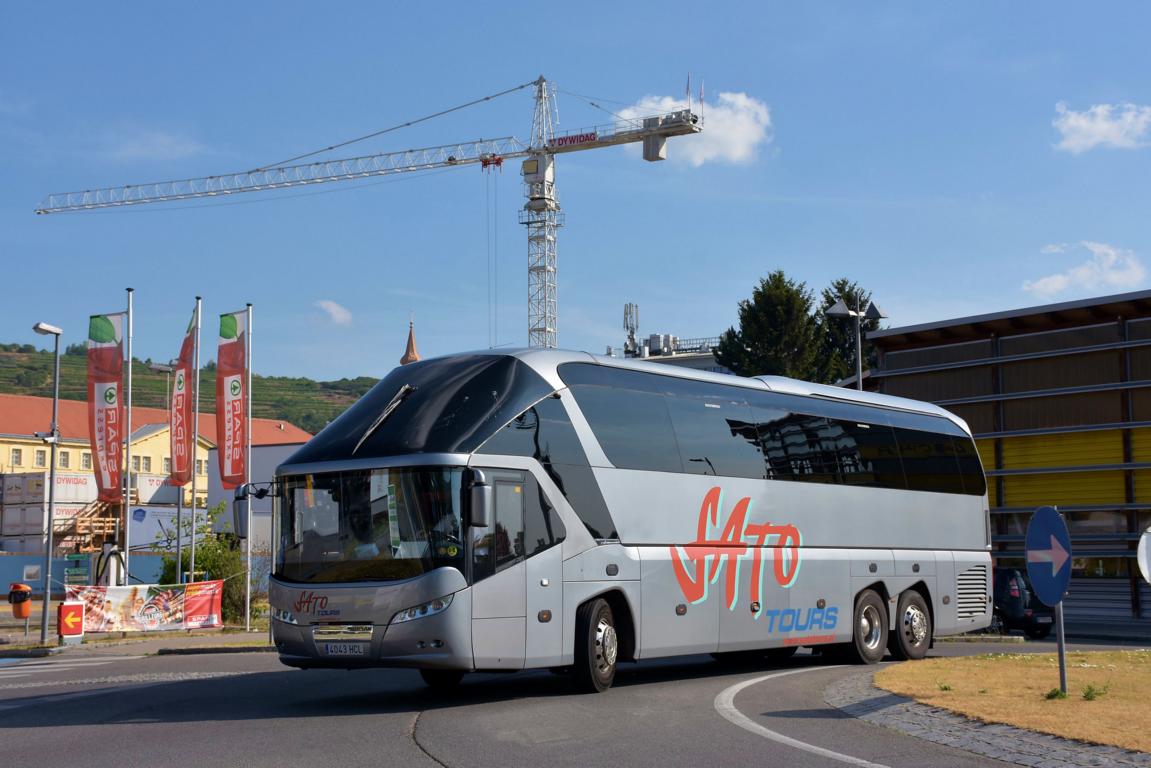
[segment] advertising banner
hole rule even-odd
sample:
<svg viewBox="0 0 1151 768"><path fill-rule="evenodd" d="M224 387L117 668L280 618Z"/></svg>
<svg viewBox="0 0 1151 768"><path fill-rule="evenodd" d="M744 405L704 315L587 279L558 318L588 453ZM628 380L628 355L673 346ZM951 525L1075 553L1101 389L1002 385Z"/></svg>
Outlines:
<svg viewBox="0 0 1151 768"><path fill-rule="evenodd" d="M127 426L124 422L124 410L120 394L123 370L123 330L126 313L90 316L87 358L88 370L87 390L90 440L93 448L99 500L114 503L121 499L122 443L126 435Z"/></svg>
<svg viewBox="0 0 1151 768"><path fill-rule="evenodd" d="M219 469L223 487L227 489L233 489L244 482L248 423L246 418L247 384L246 336L247 320L247 309L238 312L221 315L220 320L216 389L216 409Z"/></svg>
<svg viewBox="0 0 1151 768"><path fill-rule="evenodd" d="M193 405L192 388L194 373L195 321L195 310L182 343L178 359L173 372L174 379L170 405L171 472L170 481L172 485L180 487L190 482L192 478L194 449L193 444Z"/></svg>
<svg viewBox="0 0 1151 768"><path fill-rule="evenodd" d="M84 632L154 631L179 630L222 626L222 603L223 581L208 581L179 585L145 585L114 587L88 586L66 586L66 601L84 602Z"/></svg>

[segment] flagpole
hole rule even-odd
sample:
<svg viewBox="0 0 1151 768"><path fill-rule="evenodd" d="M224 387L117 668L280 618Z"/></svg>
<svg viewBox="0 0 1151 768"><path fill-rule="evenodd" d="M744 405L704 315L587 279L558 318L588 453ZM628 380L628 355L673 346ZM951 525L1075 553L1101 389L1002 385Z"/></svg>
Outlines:
<svg viewBox="0 0 1151 768"><path fill-rule="evenodd" d="M251 480L252 446L252 334L253 322L252 318L253 304L247 303L247 311L246 348L245 352L247 401L245 484L249 484ZM246 504L246 577L245 600L245 627L247 632L251 632L251 584L252 524L252 496L250 492L245 494Z"/></svg>
<svg viewBox="0 0 1151 768"><path fill-rule="evenodd" d="M130 526L131 520L132 454L132 369L133 353L132 349L133 335L133 299L134 289L129 287L127 291L127 395L126 406L127 410L126 447L126 454L123 474L125 478L124 526L124 550L123 554L124 572L124 585L128 585L130 581L130 551L131 547Z"/></svg>
<svg viewBox="0 0 1151 768"><path fill-rule="evenodd" d="M191 580L195 580L197 502L198 448L199 433L198 424L200 401L200 341L201 319L201 296L196 296L194 324L194 364L193 387L193 416L192 483L191 518L190 563L188 572Z"/></svg>

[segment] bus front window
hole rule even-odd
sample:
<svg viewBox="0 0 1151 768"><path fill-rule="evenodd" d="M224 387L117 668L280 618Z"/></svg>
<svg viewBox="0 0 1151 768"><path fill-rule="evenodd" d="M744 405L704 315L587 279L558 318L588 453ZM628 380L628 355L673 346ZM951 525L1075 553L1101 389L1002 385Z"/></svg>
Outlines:
<svg viewBox="0 0 1151 768"><path fill-rule="evenodd" d="M463 570L464 552L460 506L462 468L388 468L283 477L284 494L279 507L280 542L274 576L289 582L322 583L407 579L439 567L450 566Z"/></svg>

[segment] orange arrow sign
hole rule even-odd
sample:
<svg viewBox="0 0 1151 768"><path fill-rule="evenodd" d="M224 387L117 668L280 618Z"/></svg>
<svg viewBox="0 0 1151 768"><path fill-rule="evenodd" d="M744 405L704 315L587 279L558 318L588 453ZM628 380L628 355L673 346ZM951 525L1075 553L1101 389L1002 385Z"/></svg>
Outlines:
<svg viewBox="0 0 1151 768"><path fill-rule="evenodd" d="M59 606L58 621L58 631L60 635L65 636L82 635L84 631L83 625L84 617L84 604L74 603L76 604L62 604Z"/></svg>

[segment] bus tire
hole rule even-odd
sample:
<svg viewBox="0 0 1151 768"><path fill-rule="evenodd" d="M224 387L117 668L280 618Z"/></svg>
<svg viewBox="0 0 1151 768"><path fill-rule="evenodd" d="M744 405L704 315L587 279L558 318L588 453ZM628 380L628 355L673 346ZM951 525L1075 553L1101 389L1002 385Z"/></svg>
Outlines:
<svg viewBox="0 0 1151 768"><path fill-rule="evenodd" d="M933 628L929 609L923 597L917 590L907 590L900 596L895 617L895 628L891 631L888 643L888 647L894 657L900 660L917 660L925 657L931 644Z"/></svg>
<svg viewBox="0 0 1151 768"><path fill-rule="evenodd" d="M611 606L604 599L594 599L580 606L576 614L575 675L577 687L582 691L596 693L605 691L612 685L617 665L619 644Z"/></svg>
<svg viewBox="0 0 1151 768"><path fill-rule="evenodd" d="M886 650L887 630L887 615L883 599L874 590L866 589L857 598L853 615L853 640L847 647L849 660L854 663L875 664L882 660Z"/></svg>
<svg viewBox="0 0 1151 768"><path fill-rule="evenodd" d="M445 691L452 690L458 687L464 675L463 671L458 670L436 669L420 669L419 672L421 677L427 686L437 691Z"/></svg>

